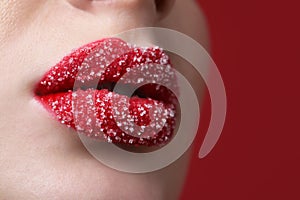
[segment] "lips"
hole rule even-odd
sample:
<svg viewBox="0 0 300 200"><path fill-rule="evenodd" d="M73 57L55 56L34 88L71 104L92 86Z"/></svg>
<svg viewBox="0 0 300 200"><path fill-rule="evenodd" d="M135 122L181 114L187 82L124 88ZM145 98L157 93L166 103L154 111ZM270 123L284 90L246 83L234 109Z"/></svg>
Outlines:
<svg viewBox="0 0 300 200"><path fill-rule="evenodd" d="M125 144L139 146L155 146L163 145L169 142L173 135L176 123L176 108L177 100L175 96L171 91L177 90L176 78L168 57L159 47L136 47L116 38L108 38L91 43L81 47L65 57L58 63L50 69L36 85L35 94L37 100L61 123L76 130L79 133L98 140L119 144Z"/></svg>

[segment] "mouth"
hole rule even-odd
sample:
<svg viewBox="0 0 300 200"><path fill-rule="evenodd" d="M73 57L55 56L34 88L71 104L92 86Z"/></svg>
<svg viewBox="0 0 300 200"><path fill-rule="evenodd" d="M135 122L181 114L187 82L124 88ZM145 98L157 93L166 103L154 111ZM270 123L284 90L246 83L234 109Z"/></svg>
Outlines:
<svg viewBox="0 0 300 200"><path fill-rule="evenodd" d="M177 86L176 77L171 65L169 58L161 48L155 47L139 47L129 44L118 38L107 38L82 46L65 57L48 71L37 84L34 91L35 97L56 120L70 128L75 129L78 133L83 134L91 138L112 143L139 146L161 146L166 144L173 138L176 122L176 106L178 102L174 94L169 88L176 90ZM134 90L129 94L127 94L129 90ZM115 90L116 86L121 89ZM130 77L125 75L130 73Z"/></svg>

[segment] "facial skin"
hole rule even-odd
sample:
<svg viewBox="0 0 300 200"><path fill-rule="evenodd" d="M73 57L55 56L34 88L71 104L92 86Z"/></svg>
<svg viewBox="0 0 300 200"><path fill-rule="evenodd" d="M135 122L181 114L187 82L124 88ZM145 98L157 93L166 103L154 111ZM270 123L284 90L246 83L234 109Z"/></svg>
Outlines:
<svg viewBox="0 0 300 200"><path fill-rule="evenodd" d="M190 0L179 0L172 6L172 0L162 0L156 5L154 0L117 0L101 1L79 0L1 0L0 5L0 128L0 199L103 199L107 200L128 199L160 200L177 199L183 183L188 162L188 153L166 168L155 172L144 174L131 174L119 172L107 167L92 157L84 148L76 133L55 121L33 98L33 90L35 85L44 73L52 66L73 49L82 45L132 28L146 26L160 26L178 30L189 35L208 47L208 41L204 18L194 2Z"/></svg>

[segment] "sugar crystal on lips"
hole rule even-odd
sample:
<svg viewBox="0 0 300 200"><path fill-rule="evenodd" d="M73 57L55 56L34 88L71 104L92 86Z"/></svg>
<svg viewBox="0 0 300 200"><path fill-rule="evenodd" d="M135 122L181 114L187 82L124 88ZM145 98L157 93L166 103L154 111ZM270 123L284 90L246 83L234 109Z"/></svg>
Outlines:
<svg viewBox="0 0 300 200"><path fill-rule="evenodd" d="M154 145L166 143L172 135L175 127L175 114L174 95L167 92L165 88L160 86L148 85L140 90L149 98L130 97L109 91L113 88L112 83L121 82L128 85L143 84L150 80L154 83L163 83L167 87L169 86L174 88L175 73L171 70L170 62L168 57L159 47L145 48L141 48L130 45L118 39L112 38L92 43L73 52L50 70L40 82L40 84L37 88L36 93L44 104L48 107L60 122L70 127L74 128L79 132L93 138L104 139L109 142L117 143L143 145ZM126 72L131 74L130 78L123 78Z"/></svg>

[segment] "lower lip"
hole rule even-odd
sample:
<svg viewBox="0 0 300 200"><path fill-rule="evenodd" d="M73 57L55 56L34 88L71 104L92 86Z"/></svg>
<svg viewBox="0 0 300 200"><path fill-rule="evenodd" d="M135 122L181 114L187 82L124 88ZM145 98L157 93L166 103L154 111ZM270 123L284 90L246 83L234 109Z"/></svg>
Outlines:
<svg viewBox="0 0 300 200"><path fill-rule="evenodd" d="M59 121L68 127L74 128L78 133L82 133L89 137L96 139L113 143L124 144L139 146L157 146L164 145L169 142L173 135L176 120L175 97L164 88L157 90L157 86L145 85L143 90L146 91L148 98L130 97L112 92L106 89L98 89L89 88L84 90L82 89L73 90L73 88L66 91L59 89L70 86L67 84L61 84L56 91L52 88L48 90L44 85L47 76L50 77L48 73L63 67L57 63L42 79L37 86L35 91L37 100ZM111 39L106 39L101 41L89 44L79 48L76 52L80 52L81 50L91 46L97 47L101 43L109 41ZM66 57L62 60L70 60L74 53ZM61 77L55 76L54 81L58 81ZM115 72L111 72L108 76L113 76ZM83 57L88 57L89 52ZM150 97L157 97L154 99ZM71 68L78 67L79 65Z"/></svg>

